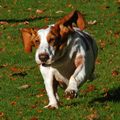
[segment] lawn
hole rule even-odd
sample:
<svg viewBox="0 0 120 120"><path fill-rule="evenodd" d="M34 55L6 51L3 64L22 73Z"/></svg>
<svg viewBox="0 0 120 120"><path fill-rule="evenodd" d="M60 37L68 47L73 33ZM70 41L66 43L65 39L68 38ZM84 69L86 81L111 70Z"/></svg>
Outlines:
<svg viewBox="0 0 120 120"><path fill-rule="evenodd" d="M55 120L91 120L95 119L102 120L119 120L120 116L120 4L119 0L31 0L27 1L23 0L0 0L0 119L3 120L50 120L48 119ZM64 90L58 89L60 97L61 105L58 110L45 109L43 108L48 102L48 98L45 90L44 83L43 79L39 71L39 69L35 61L35 48L33 48L33 52L28 54L24 53L21 35L21 29L25 27L42 27L54 23L62 17L70 13L76 9L80 11L83 15L86 20L86 26L85 30L91 34L97 43L99 52L98 57L96 61L96 65L95 74L96 78L93 82L89 83L85 83L79 90L79 99L67 100L64 96ZM98 21L94 24L92 24L94 20Z"/></svg>

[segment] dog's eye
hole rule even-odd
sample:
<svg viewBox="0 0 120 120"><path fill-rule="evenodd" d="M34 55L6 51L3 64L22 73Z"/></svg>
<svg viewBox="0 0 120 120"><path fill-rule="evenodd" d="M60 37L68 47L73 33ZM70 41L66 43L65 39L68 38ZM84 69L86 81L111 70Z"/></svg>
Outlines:
<svg viewBox="0 0 120 120"><path fill-rule="evenodd" d="M38 40L35 41L36 44L40 44L40 41Z"/></svg>
<svg viewBox="0 0 120 120"><path fill-rule="evenodd" d="M52 43L54 40L55 39L50 39L49 43Z"/></svg>

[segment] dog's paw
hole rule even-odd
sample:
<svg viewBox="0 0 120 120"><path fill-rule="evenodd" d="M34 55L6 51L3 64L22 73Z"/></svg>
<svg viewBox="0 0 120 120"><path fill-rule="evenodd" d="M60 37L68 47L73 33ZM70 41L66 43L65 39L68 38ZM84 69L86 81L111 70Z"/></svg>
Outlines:
<svg viewBox="0 0 120 120"><path fill-rule="evenodd" d="M58 105L56 104L49 104L46 106L43 107L49 109L53 110L58 109Z"/></svg>
<svg viewBox="0 0 120 120"><path fill-rule="evenodd" d="M65 95L67 99L71 99L79 97L78 96L78 91L70 89L69 89L65 91Z"/></svg>

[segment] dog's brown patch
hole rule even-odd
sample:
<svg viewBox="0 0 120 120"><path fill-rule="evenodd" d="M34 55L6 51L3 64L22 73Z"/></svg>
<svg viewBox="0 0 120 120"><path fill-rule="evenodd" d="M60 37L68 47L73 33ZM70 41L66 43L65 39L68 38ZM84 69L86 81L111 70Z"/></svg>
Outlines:
<svg viewBox="0 0 120 120"><path fill-rule="evenodd" d="M82 64L83 64L84 58L81 54L80 57L79 55L76 59L75 57L74 63L76 68Z"/></svg>
<svg viewBox="0 0 120 120"><path fill-rule="evenodd" d="M41 36L37 34L39 33L34 33L36 34L33 34L31 38L31 42L32 46L33 46L37 49L39 46L41 41L40 37Z"/></svg>

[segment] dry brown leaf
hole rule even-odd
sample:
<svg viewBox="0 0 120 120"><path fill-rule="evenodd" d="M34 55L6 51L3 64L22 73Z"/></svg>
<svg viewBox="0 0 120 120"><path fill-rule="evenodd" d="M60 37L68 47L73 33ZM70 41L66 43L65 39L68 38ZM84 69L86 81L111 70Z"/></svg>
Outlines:
<svg viewBox="0 0 120 120"><path fill-rule="evenodd" d="M4 113L0 113L0 117L3 117L4 115Z"/></svg>
<svg viewBox="0 0 120 120"><path fill-rule="evenodd" d="M18 68L12 65L11 66L9 69L9 71L20 72L18 73L24 72L24 69L16 69Z"/></svg>
<svg viewBox="0 0 120 120"><path fill-rule="evenodd" d="M41 14L45 13L45 10L41 10L37 9L36 12L36 14Z"/></svg>
<svg viewBox="0 0 120 120"><path fill-rule="evenodd" d="M45 95L43 94L40 94L36 95L36 97L43 97Z"/></svg>
<svg viewBox="0 0 120 120"><path fill-rule="evenodd" d="M117 71L115 71L112 73L111 74L114 79L116 76L117 75L120 73Z"/></svg>
<svg viewBox="0 0 120 120"><path fill-rule="evenodd" d="M34 10L32 8L28 8L28 10Z"/></svg>
<svg viewBox="0 0 120 120"><path fill-rule="evenodd" d="M89 25L93 25L97 24L97 21L95 19L94 21L90 20L92 21L88 22Z"/></svg>
<svg viewBox="0 0 120 120"><path fill-rule="evenodd" d="M67 7L72 7L71 3L70 5L65 6Z"/></svg>
<svg viewBox="0 0 120 120"><path fill-rule="evenodd" d="M6 22L0 22L0 24L4 25L8 25L10 23Z"/></svg>
<svg viewBox="0 0 120 120"><path fill-rule="evenodd" d="M118 4L120 4L120 0L118 0Z"/></svg>
<svg viewBox="0 0 120 120"><path fill-rule="evenodd" d="M16 102L10 102L11 105L16 105Z"/></svg>
<svg viewBox="0 0 120 120"><path fill-rule="evenodd" d="M29 120L39 120L37 118L33 117Z"/></svg>
<svg viewBox="0 0 120 120"><path fill-rule="evenodd" d="M43 110L38 110L38 113L41 113L42 111Z"/></svg>
<svg viewBox="0 0 120 120"><path fill-rule="evenodd" d="M30 85L24 85L17 88L19 89L23 89L30 88L32 86Z"/></svg>
<svg viewBox="0 0 120 120"><path fill-rule="evenodd" d="M27 21L25 21L24 24L29 25L29 22Z"/></svg>
<svg viewBox="0 0 120 120"><path fill-rule="evenodd" d="M49 102L45 100L41 101L45 104L47 104Z"/></svg>
<svg viewBox="0 0 120 120"><path fill-rule="evenodd" d="M63 13L63 11L57 11L56 13L58 14L59 13Z"/></svg>
<svg viewBox="0 0 120 120"><path fill-rule="evenodd" d="M1 51L5 52L5 48L1 48L0 51Z"/></svg>
<svg viewBox="0 0 120 120"><path fill-rule="evenodd" d="M5 45L6 44L2 42L1 45Z"/></svg>

